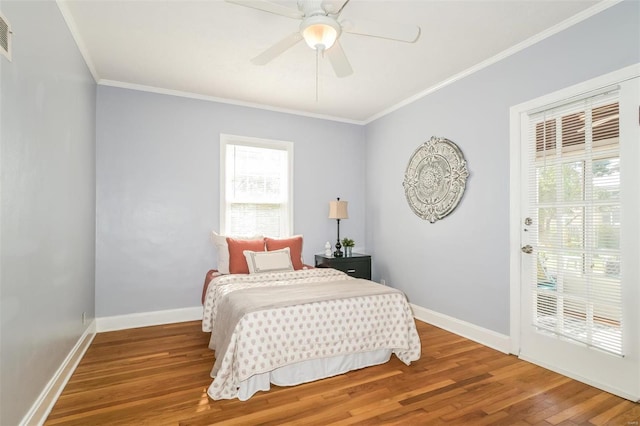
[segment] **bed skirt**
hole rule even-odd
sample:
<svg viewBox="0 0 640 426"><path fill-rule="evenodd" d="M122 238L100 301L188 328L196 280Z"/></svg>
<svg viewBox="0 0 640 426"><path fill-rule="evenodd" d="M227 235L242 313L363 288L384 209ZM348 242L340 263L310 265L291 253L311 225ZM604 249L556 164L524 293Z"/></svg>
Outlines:
<svg viewBox="0 0 640 426"><path fill-rule="evenodd" d="M389 361L392 353L392 349L382 349L374 351L302 361L281 367L269 372L255 375L241 382L238 392L238 400L246 401L259 391L269 391L271 383L278 386L292 386L338 375L354 370L385 363Z"/></svg>

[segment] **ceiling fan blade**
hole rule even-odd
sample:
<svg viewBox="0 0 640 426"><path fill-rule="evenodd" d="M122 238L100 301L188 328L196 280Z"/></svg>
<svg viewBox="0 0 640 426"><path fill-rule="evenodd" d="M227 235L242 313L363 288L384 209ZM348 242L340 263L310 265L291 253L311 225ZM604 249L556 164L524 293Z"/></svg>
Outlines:
<svg viewBox="0 0 640 426"><path fill-rule="evenodd" d="M343 31L352 34L379 38L410 43L414 43L419 39L421 32L420 27L413 25L405 25L386 22L371 21L358 19L357 21L353 21L347 20L340 22Z"/></svg>
<svg viewBox="0 0 640 426"><path fill-rule="evenodd" d="M324 11L329 15L337 17L342 11L349 2L351 0L322 0L322 7Z"/></svg>
<svg viewBox="0 0 640 426"><path fill-rule="evenodd" d="M270 13L295 19L302 19L304 15L300 10L294 9L264 0L226 0L227 2L243 6L260 10L266 12Z"/></svg>
<svg viewBox="0 0 640 426"><path fill-rule="evenodd" d="M263 52L259 55L250 60L254 65L264 65L268 63L287 50L292 47L303 39L301 34L299 32L295 32L286 37L275 44Z"/></svg>
<svg viewBox="0 0 640 426"><path fill-rule="evenodd" d="M354 72L345 54L339 41L336 41L332 47L325 52L335 72L337 77L345 77L350 75Z"/></svg>

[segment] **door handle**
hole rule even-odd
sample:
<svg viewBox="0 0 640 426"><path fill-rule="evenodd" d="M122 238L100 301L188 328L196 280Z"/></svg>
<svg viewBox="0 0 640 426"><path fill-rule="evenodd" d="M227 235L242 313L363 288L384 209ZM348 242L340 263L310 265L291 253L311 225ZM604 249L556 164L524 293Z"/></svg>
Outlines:
<svg viewBox="0 0 640 426"><path fill-rule="evenodd" d="M533 252L533 247L530 245L526 245L520 248L523 253L530 254Z"/></svg>

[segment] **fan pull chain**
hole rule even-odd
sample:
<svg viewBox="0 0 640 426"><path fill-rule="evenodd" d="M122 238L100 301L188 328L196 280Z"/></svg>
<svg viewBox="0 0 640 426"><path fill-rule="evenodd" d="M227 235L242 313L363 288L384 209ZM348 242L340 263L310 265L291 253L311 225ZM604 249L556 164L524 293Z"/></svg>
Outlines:
<svg viewBox="0 0 640 426"><path fill-rule="evenodd" d="M315 101L318 102L319 98L319 62L320 50L322 50L318 47L316 47L316 69L315 94Z"/></svg>

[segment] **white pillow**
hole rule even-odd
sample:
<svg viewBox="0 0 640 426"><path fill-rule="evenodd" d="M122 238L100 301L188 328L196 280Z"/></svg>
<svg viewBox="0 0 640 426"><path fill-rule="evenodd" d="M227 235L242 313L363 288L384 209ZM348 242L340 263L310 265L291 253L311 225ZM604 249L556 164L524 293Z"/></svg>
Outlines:
<svg viewBox="0 0 640 426"><path fill-rule="evenodd" d="M242 251L246 259L250 274L256 273L277 272L294 271L290 255L290 250L288 247L283 249L278 250L261 252L246 250Z"/></svg>
<svg viewBox="0 0 640 426"><path fill-rule="evenodd" d="M219 234L212 230L212 241L216 247L218 252L218 262L217 269L219 273L224 274L230 274L229 263L230 259L229 254L228 245L226 240L227 236ZM263 238L262 234L249 237L231 237L238 239L245 239L250 240L259 239Z"/></svg>

